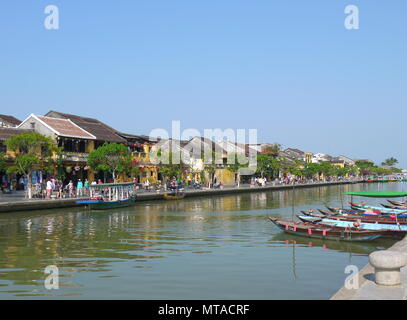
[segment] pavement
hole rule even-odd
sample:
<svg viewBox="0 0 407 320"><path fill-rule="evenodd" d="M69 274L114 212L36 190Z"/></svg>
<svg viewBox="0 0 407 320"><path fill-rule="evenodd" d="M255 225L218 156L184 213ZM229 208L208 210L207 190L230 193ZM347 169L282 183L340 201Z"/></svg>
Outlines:
<svg viewBox="0 0 407 320"><path fill-rule="evenodd" d="M381 286L376 284L374 280L374 268L369 264L359 271L358 276L359 287L356 289L347 289L344 285L333 297L332 295L331 300L407 300L407 267L402 268L400 273L401 285L395 286ZM400 252L407 254L407 236L402 240L397 242L390 248L388 250Z"/></svg>

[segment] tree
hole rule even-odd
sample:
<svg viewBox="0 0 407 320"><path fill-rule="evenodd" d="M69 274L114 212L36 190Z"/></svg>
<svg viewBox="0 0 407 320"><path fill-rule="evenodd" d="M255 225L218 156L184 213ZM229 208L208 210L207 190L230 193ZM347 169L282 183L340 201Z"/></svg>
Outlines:
<svg viewBox="0 0 407 320"><path fill-rule="evenodd" d="M398 160L395 158L392 157L387 159L383 162L382 161L382 166L385 166L392 167L398 163Z"/></svg>
<svg viewBox="0 0 407 320"><path fill-rule="evenodd" d="M232 153L228 155L228 162L230 162L228 165L228 170L234 173L234 174L239 187L240 184L240 169L243 168L248 167L248 163L244 163L246 159L245 155L240 153Z"/></svg>
<svg viewBox="0 0 407 320"><path fill-rule="evenodd" d="M304 164L302 161L295 159L288 165L286 170L292 175L296 176L297 177L303 177L304 175Z"/></svg>
<svg viewBox="0 0 407 320"><path fill-rule="evenodd" d="M208 186L210 188L214 181L216 170L221 163L223 163L223 160L220 154L213 150L209 153L211 154L203 155L201 156L201 160L202 160L204 164L204 168L209 177ZM203 181L207 179L202 179Z"/></svg>
<svg viewBox="0 0 407 320"><path fill-rule="evenodd" d="M182 173L186 168L186 165L182 162L181 158L175 162L174 161L174 156L172 152L167 152L163 153L160 148L157 153L157 156L161 158L164 163L159 167L159 171L161 174L163 178L163 183L166 184L169 177L170 178L174 177L176 178L180 178ZM175 163L178 162L180 163Z"/></svg>
<svg viewBox="0 0 407 320"><path fill-rule="evenodd" d="M102 171L105 173L111 173L115 183L117 181L118 175L124 173L129 173L131 169L132 165L132 154L125 145L116 143L105 143L105 144L89 153L87 164L94 170L97 171Z"/></svg>
<svg viewBox="0 0 407 320"><path fill-rule="evenodd" d="M0 153L0 172L5 170L6 166L6 157L4 153Z"/></svg>
<svg viewBox="0 0 407 320"><path fill-rule="evenodd" d="M281 145L277 143L274 143L274 144L264 147L261 153L267 155L268 155L275 158L278 157L281 150Z"/></svg>
<svg viewBox="0 0 407 320"><path fill-rule="evenodd" d="M320 168L319 173L321 173L325 176L324 177L332 176L334 175L336 170L335 171L335 166L328 162L322 162L319 164Z"/></svg>
<svg viewBox="0 0 407 320"><path fill-rule="evenodd" d="M368 161L356 161L356 165L359 170L360 173L364 176L369 175L373 173L373 170L374 164Z"/></svg>
<svg viewBox="0 0 407 320"><path fill-rule="evenodd" d="M270 178L276 176L281 168L281 164L279 160L270 156L266 154L261 154L257 156L257 168L256 172L262 177L266 177Z"/></svg>
<svg viewBox="0 0 407 320"><path fill-rule="evenodd" d="M55 143L51 138L36 132L25 132L18 135L14 135L5 142L8 150L15 152L16 156L13 164L7 171L11 173L18 173L24 175L27 179L27 184L28 198L32 199L32 174L35 170L50 171L52 170L54 163L54 155L59 154L59 150Z"/></svg>
<svg viewBox="0 0 407 320"><path fill-rule="evenodd" d="M317 163L307 163L303 169L304 175L307 179L311 179L320 172L320 165Z"/></svg>

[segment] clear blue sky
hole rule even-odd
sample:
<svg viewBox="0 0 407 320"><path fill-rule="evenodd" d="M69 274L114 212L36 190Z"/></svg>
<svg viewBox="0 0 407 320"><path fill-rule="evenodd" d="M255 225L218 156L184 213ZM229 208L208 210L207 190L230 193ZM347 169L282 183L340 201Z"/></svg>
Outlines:
<svg viewBox="0 0 407 320"><path fill-rule="evenodd" d="M138 134L147 134L154 128L169 128L172 120L181 120L182 128L257 128L261 142L280 142L285 147L296 147L306 151L367 158L379 162L390 156L398 158L402 167L407 167L406 129L407 117L406 91L407 85L407 0L284 0L279 1L267 0L132 0L63 0L3 0L0 5L0 36L1 40L0 63L0 111L24 119L29 113L43 114L51 109L97 118L122 131ZM351 3L360 8L360 29L352 32L344 28L344 8ZM52 32L44 28L45 8L49 4L58 5L60 12L60 29Z"/></svg>

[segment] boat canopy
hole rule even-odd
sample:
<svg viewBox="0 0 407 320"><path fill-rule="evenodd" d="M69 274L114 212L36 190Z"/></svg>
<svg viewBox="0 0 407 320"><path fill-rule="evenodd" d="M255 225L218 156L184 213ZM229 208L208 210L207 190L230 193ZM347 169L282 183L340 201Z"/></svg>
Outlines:
<svg viewBox="0 0 407 320"><path fill-rule="evenodd" d="M130 182L126 183L113 183L99 184L89 185L89 188L96 189L103 189L115 187L129 187L134 186L134 184L133 182Z"/></svg>
<svg viewBox="0 0 407 320"><path fill-rule="evenodd" d="M134 182L128 182L126 183L116 183L100 184L90 185L89 188L91 198L95 196L102 196L104 201L116 201L128 199L134 192Z"/></svg>
<svg viewBox="0 0 407 320"><path fill-rule="evenodd" d="M381 198L387 198L406 197L407 193L405 192L384 191L356 191L354 192L348 192L344 193L347 195L356 196L366 197Z"/></svg>

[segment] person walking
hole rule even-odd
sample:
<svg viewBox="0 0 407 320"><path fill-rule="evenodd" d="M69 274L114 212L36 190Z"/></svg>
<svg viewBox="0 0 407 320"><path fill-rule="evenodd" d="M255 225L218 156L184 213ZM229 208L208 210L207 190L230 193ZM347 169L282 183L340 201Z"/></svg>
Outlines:
<svg viewBox="0 0 407 320"><path fill-rule="evenodd" d="M88 179L85 179L84 186L87 197L89 194L89 183Z"/></svg>
<svg viewBox="0 0 407 320"><path fill-rule="evenodd" d="M67 187L68 187L69 193L69 197L73 197L74 193L73 195L73 190L74 186L72 180L70 180L70 181Z"/></svg>
<svg viewBox="0 0 407 320"><path fill-rule="evenodd" d="M83 183L80 178L79 180L78 178L77 187L77 197L82 196L83 196Z"/></svg>
<svg viewBox="0 0 407 320"><path fill-rule="evenodd" d="M49 200L51 197L52 191L53 189L52 182L48 179L47 178L46 187L46 196Z"/></svg>

